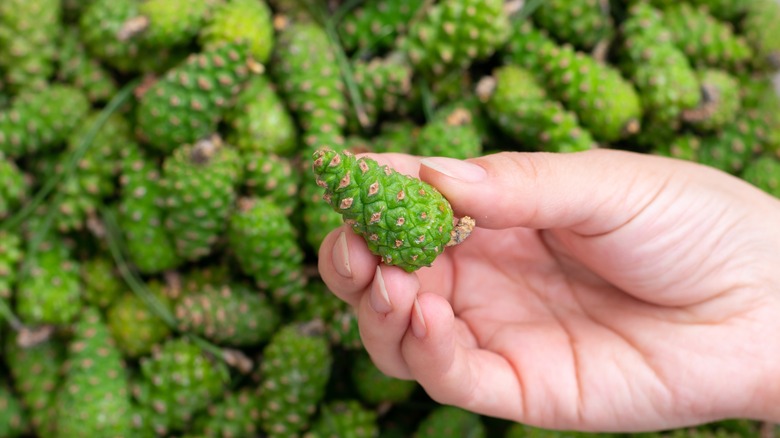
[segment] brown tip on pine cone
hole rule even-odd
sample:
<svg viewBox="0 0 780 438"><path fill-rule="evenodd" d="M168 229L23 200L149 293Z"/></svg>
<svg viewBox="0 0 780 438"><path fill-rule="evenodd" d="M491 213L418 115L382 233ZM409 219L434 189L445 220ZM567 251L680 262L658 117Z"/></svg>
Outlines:
<svg viewBox="0 0 780 438"><path fill-rule="evenodd" d="M219 135L215 134L211 136L197 141L193 146L190 157L192 162L198 164L204 164L211 160L211 159L223 145L222 139Z"/></svg>
<svg viewBox="0 0 780 438"><path fill-rule="evenodd" d="M707 83L701 85L701 104L695 108L684 110L682 113L682 118L685 122L692 123L702 122L712 117L722 102L722 97L719 89L711 84L705 84Z"/></svg>
<svg viewBox="0 0 780 438"><path fill-rule="evenodd" d="M461 126L472 122L472 112L465 108L459 107L454 110L448 115L446 119L447 125L452 126Z"/></svg>
<svg viewBox="0 0 780 438"><path fill-rule="evenodd" d="M497 86L497 82L495 78L491 76L486 76L479 80L476 86L475 91L478 98L481 102L485 103L490 100L491 97L494 93Z"/></svg>
<svg viewBox="0 0 780 438"><path fill-rule="evenodd" d="M254 199L250 197L241 197L236 201L238 210L242 212L246 212L252 209L255 203Z"/></svg>
<svg viewBox="0 0 780 438"><path fill-rule="evenodd" d="M249 59L248 59L246 63L247 67L250 71L251 72L257 75L259 75L265 73L265 66L261 63L251 58Z"/></svg>
<svg viewBox="0 0 780 438"><path fill-rule="evenodd" d="M127 41L144 32L150 26L150 19L145 16L137 16L126 20L117 32L116 37L121 42Z"/></svg>
<svg viewBox="0 0 780 438"><path fill-rule="evenodd" d="M23 348L31 348L44 342L51 338L55 331L55 326L51 325L47 325L34 328L21 327L18 331L16 342L19 347Z"/></svg>
<svg viewBox="0 0 780 438"><path fill-rule="evenodd" d="M249 374L254 368L254 363L247 355L240 351L235 349L222 348L223 360L230 366L236 369L243 374Z"/></svg>
<svg viewBox="0 0 780 438"><path fill-rule="evenodd" d="M463 242L469 236L476 225L476 221L472 218L468 216L464 216L459 219L453 230L451 232L451 238L446 246L454 246L459 244Z"/></svg>
<svg viewBox="0 0 780 438"><path fill-rule="evenodd" d="M287 28L290 24L290 20L287 16L282 14L278 14L273 17L273 27L277 32L282 31Z"/></svg>
<svg viewBox="0 0 780 438"><path fill-rule="evenodd" d="M639 132L641 128L641 124L639 120L637 119L633 119L626 123L626 124L623 129L624 134L627 135L633 135Z"/></svg>

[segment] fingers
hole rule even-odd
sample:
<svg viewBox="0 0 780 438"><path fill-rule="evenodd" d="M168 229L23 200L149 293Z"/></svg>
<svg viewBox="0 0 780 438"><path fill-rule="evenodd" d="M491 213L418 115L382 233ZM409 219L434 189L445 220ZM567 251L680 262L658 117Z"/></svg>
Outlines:
<svg viewBox="0 0 780 438"><path fill-rule="evenodd" d="M354 307L358 306L363 292L370 284L373 279L375 269L379 262L379 258L370 253L362 237L357 236L348 226L343 225L327 235L320 247L318 261L318 269L324 282L334 294Z"/></svg>
<svg viewBox="0 0 780 438"><path fill-rule="evenodd" d="M411 376L418 381L431 397L441 403L456 405L477 412L505 418L517 418L523 408L521 400L522 390L519 386L518 377L513 368L504 358L495 353L477 348L463 339L462 331L457 330L457 321L447 300L433 292L419 295L412 305L410 328L402 342L402 356Z"/></svg>
<svg viewBox="0 0 780 438"><path fill-rule="evenodd" d="M607 232L623 224L655 197L676 165L673 160L612 150L595 150L580 153L564 154L530 153L501 153L463 161L446 158L426 158L421 160L420 177L433 185L447 197L457 214L475 217L478 227L498 229L519 226L538 229L571 228L576 232L590 235Z"/></svg>
<svg viewBox="0 0 780 438"><path fill-rule="evenodd" d="M363 295L358 310L358 321L361 337L365 348L378 368L386 374L394 377L408 379L411 375L401 354L401 341L409 330L412 307L420 286L417 276L396 267L380 265L376 267L373 281L368 291Z"/></svg>

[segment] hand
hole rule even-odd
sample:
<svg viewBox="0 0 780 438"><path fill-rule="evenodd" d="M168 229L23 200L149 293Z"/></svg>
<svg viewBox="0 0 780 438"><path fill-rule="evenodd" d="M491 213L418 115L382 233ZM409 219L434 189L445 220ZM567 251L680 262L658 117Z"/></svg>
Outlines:
<svg viewBox="0 0 780 438"><path fill-rule="evenodd" d="M419 176L439 189L450 201L457 216L468 215L477 220L477 228L464 243L447 249L431 266L412 273L378 263L361 238L345 226L330 233L320 248L319 270L331 291L357 309L362 341L377 366L389 376L417 380L433 399L481 413L547 428L599 431L634 431L673 428L732 417L780 420L780 201L736 178L693 163L611 150L597 150L574 154L503 153L462 162L443 158L424 159L396 154L371 156L403 173Z"/></svg>

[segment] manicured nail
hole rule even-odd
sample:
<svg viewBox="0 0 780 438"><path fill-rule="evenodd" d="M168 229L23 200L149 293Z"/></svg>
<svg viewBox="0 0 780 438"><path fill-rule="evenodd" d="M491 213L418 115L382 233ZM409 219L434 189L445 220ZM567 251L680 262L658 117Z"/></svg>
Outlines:
<svg viewBox="0 0 780 438"><path fill-rule="evenodd" d="M378 265L377 268L374 281L372 285L372 289L369 298L369 303L373 310L378 313L383 314L389 313L392 309L392 305L389 298L381 271L380 267Z"/></svg>
<svg viewBox="0 0 780 438"><path fill-rule="evenodd" d="M346 278L352 278L352 273L349 258L349 252L345 233L341 232L334 246L332 255L334 267L338 274Z"/></svg>
<svg viewBox="0 0 780 438"><path fill-rule="evenodd" d="M427 333L427 328L421 308L418 299L415 297L413 304L413 309L411 321L411 326L412 332L417 339L421 339L425 337Z"/></svg>
<svg viewBox="0 0 780 438"><path fill-rule="evenodd" d="M486 171L481 167L475 164L465 161L443 157L429 157L421 160L421 164L449 177L466 182L478 182L484 180L487 175Z"/></svg>

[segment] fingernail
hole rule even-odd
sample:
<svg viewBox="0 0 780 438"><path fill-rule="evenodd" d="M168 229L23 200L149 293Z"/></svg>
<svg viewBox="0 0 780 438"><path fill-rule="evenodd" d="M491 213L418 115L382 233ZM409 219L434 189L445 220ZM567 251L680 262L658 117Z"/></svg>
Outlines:
<svg viewBox="0 0 780 438"><path fill-rule="evenodd" d="M443 157L429 157L421 160L421 164L449 177L466 182L478 182L484 180L487 175L486 171L481 167L475 164L465 161Z"/></svg>
<svg viewBox="0 0 780 438"><path fill-rule="evenodd" d="M418 299L415 297L413 304L413 309L411 321L411 327L413 335L419 339L421 339L425 337L427 333L427 328L420 305Z"/></svg>
<svg viewBox="0 0 780 438"><path fill-rule="evenodd" d="M378 313L383 314L389 313L392 309L392 307L385 285L381 270L378 265L375 275L375 279L372 285L372 289L369 298L369 303L373 310Z"/></svg>
<svg viewBox="0 0 780 438"><path fill-rule="evenodd" d="M349 258L349 252L345 233L341 232L334 246L332 255L334 267L338 274L346 278L352 278L352 273Z"/></svg>

